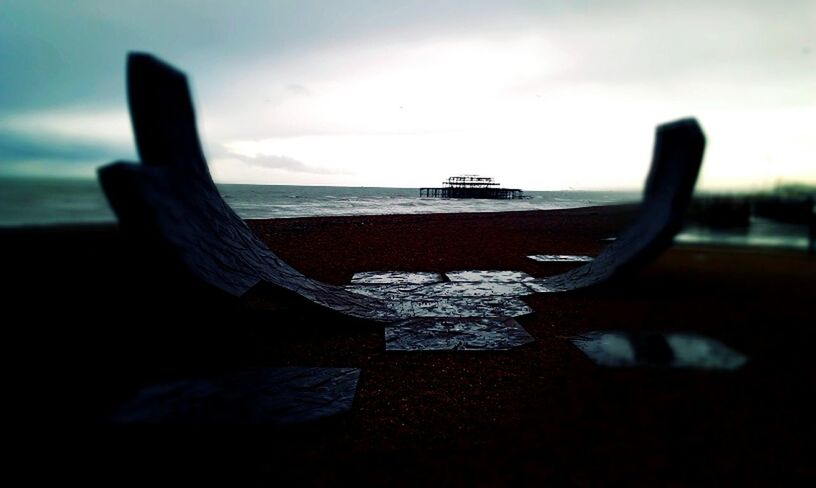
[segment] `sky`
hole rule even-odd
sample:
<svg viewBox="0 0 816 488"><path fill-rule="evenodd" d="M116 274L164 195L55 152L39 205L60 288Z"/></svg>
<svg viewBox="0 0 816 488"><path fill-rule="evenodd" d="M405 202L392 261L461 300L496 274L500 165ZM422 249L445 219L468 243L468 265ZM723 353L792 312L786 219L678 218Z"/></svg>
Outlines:
<svg viewBox="0 0 816 488"><path fill-rule="evenodd" d="M191 81L204 149L216 182L233 183L405 187L436 186L449 176L468 173L494 176L502 185L530 190L633 189L642 186L650 161L656 125L694 115L709 139L698 186L713 190L761 189L788 182L816 183L816 2L809 0L606 1L458 0L414 1L373 0L217 1L0 0L0 176L94 177L96 168L115 160L136 160L125 95L125 62L128 51L150 52L185 71Z"/></svg>

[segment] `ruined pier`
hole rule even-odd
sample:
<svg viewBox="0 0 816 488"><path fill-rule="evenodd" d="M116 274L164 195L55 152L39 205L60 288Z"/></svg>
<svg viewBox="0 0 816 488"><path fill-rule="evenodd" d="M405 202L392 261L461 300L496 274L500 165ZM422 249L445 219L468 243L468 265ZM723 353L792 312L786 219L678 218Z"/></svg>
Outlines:
<svg viewBox="0 0 816 488"><path fill-rule="evenodd" d="M501 188L493 178L474 175L451 176L442 184L445 186L433 188L429 187L424 188L420 188L420 197L437 198L465 198L488 199L517 199L524 198L522 190L518 189L513 189Z"/></svg>

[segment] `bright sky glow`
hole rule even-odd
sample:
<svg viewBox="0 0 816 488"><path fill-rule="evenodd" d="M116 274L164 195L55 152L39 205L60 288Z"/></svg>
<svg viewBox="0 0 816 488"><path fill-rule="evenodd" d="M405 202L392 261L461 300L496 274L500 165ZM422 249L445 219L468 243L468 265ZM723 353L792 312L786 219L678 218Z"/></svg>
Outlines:
<svg viewBox="0 0 816 488"><path fill-rule="evenodd" d="M221 182L363 186L431 186L454 174L477 173L496 177L503 185L528 189L627 189L640 187L648 167L656 124L691 115L697 117L709 138L700 185L709 189L766 188L778 182L816 182L816 2L616 2L541 2L443 1L436 4L413 2L195 2L174 1L161 9L145 2L78 2L75 8L28 0L5 2L0 20L0 54L8 87L0 97L0 174L92 175L94 168L115 159L135 159L125 100L123 61L128 50L148 50L185 70L191 78L198 108L199 124L214 177Z"/></svg>

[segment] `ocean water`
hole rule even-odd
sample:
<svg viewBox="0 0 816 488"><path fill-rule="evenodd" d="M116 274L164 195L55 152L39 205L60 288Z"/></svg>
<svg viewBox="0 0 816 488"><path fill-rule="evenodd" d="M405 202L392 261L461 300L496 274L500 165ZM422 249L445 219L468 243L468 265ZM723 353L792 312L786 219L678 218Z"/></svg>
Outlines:
<svg viewBox="0 0 816 488"><path fill-rule="evenodd" d="M516 200L442 199L420 198L418 188L334 187L305 186L220 184L218 188L226 202L242 217L249 219L363 215L514 211L559 209L638 202L642 196L636 192L570 191L526 191L527 198ZM115 218L97 181L92 179L0 178L0 227L79 223L115 222ZM675 238L679 244L692 244L783 248L807 251L811 243L807 226L785 224L755 217L748 228L727 230L688 226Z"/></svg>
<svg viewBox="0 0 816 488"><path fill-rule="evenodd" d="M75 223L113 222L116 218L110 209L99 185L94 179L0 178L0 226L10 226Z"/></svg>
<svg viewBox="0 0 816 488"><path fill-rule="evenodd" d="M524 192L529 198L517 200L452 200L420 198L418 188L337 187L221 184L218 188L226 202L243 218L253 219L321 216L511 211L572 208L599 205L634 202L640 200L640 194L635 192L567 191L537 192ZM113 222L115 218L96 180L0 178L0 226L43 225L41 224Z"/></svg>
<svg viewBox="0 0 816 488"><path fill-rule="evenodd" d="M641 194L632 192L578 192L574 191L548 192L525 191L525 199L509 200L419 198L419 188L332 187L237 185L218 185L223 197L242 218L300 217L313 216L441 213L514 211L571 208L639 201Z"/></svg>

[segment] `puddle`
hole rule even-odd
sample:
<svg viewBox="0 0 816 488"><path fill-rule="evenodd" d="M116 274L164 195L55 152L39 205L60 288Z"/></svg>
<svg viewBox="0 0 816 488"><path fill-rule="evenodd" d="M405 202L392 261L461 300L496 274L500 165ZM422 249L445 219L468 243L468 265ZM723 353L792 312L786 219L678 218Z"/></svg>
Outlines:
<svg viewBox="0 0 816 488"><path fill-rule="evenodd" d="M533 337L514 319L491 318L473 319L419 319L404 321L385 328L385 347L387 351L463 351L508 350L533 342Z"/></svg>
<svg viewBox="0 0 816 488"><path fill-rule="evenodd" d="M308 422L346 412L351 409L357 386L360 370L355 368L332 368L284 367L280 368L267 368L213 378L184 380L153 385L143 389L134 399L123 405L111 419L115 423L199 425L288 425Z"/></svg>
<svg viewBox="0 0 816 488"><path fill-rule="evenodd" d="M601 366L614 367L634 367L638 366L719 370L735 370L747 363L747 357L714 339L691 332L642 333L630 333L622 331L592 331L570 339L570 341L589 357L592 361Z"/></svg>
<svg viewBox="0 0 816 488"><path fill-rule="evenodd" d="M371 272L365 272L355 273L351 281L352 284L424 284L442 282L443 278L439 273L427 272L409 272L387 271L375 271Z"/></svg>
<svg viewBox="0 0 816 488"><path fill-rule="evenodd" d="M531 255L526 258L539 262L591 262L594 258L590 256L576 255Z"/></svg>

